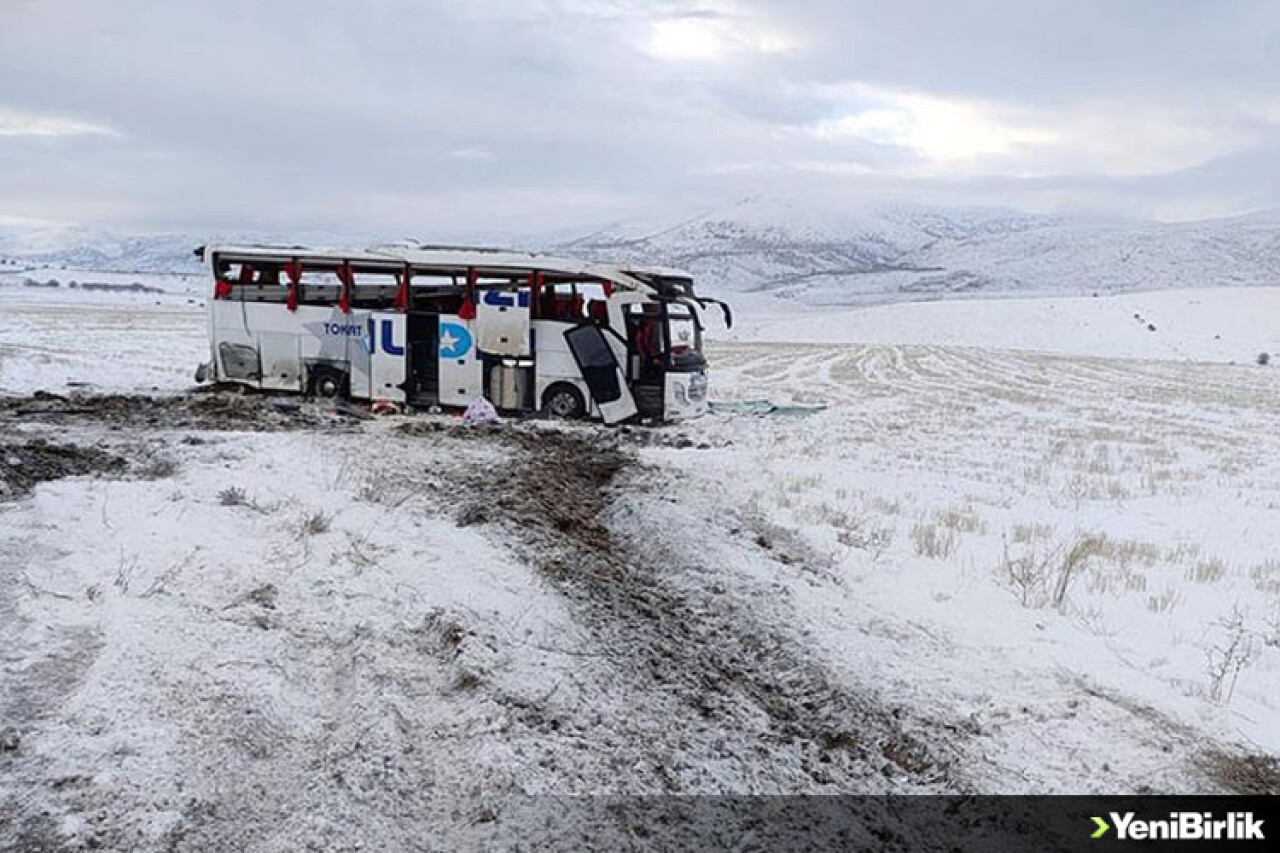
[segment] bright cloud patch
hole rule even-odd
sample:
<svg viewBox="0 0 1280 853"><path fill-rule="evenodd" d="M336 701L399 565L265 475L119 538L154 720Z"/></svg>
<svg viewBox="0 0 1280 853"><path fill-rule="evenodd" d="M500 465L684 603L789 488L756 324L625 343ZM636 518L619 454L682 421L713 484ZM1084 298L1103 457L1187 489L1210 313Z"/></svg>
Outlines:
<svg viewBox="0 0 1280 853"><path fill-rule="evenodd" d="M785 34L757 24L714 17L680 17L656 21L651 25L647 40L642 48L654 58L673 61L710 61L741 53L769 54L785 52L795 47L795 41Z"/></svg>
<svg viewBox="0 0 1280 853"><path fill-rule="evenodd" d="M63 117L30 115L0 107L0 136L23 136L56 137L91 135L117 135L115 131L105 126Z"/></svg>
<svg viewBox="0 0 1280 853"><path fill-rule="evenodd" d="M1009 107L995 102L950 98L918 92L886 90L861 84L846 84L824 89L821 94L832 101L840 116L803 126L804 134L832 143L857 140L910 152L916 160L907 171L928 175L939 171L1034 176L1073 174L1128 176L1161 174L1189 168L1245 149L1257 142L1264 113L1255 109L1258 120L1244 121L1230 108L1189 111L1115 100L1079 102L1052 110Z"/></svg>
<svg viewBox="0 0 1280 853"><path fill-rule="evenodd" d="M876 143L908 148L927 161L944 164L1008 154L1020 148L1054 143L1059 137L1051 129L1033 126L1023 126L1004 121L980 104L919 94L898 94L859 87L855 93L870 105L861 111L815 124L810 131L822 139L856 138Z"/></svg>

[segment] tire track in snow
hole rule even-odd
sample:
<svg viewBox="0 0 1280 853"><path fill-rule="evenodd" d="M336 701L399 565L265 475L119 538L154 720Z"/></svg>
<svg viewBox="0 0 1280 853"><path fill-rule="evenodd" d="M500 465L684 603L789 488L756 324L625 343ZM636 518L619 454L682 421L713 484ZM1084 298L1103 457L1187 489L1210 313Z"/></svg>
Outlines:
<svg viewBox="0 0 1280 853"><path fill-rule="evenodd" d="M59 848L59 830L48 815L53 804L76 796L80 778L51 779L48 759L31 751L28 744L75 690L101 650L101 640L90 627L34 634L32 621L19 606L19 589L31 595L42 594L25 575L33 549L31 538L21 533L15 516L30 511L26 506L0 508L0 522L11 531L0 537L0 683L4 689L0 693L0 849L17 853L51 850Z"/></svg>
<svg viewBox="0 0 1280 853"><path fill-rule="evenodd" d="M856 694L817 664L783 622L787 609L767 581L737 573L732 566L702 562L689 535L752 539L752 531L719 529L694 520L636 528L631 522L662 501L663 475L639 468L631 454L598 431L530 430L496 433L517 446L515 475L506 483L477 478L470 483L489 515L510 529L510 544L573 604L574 612L609 656L637 724L631 735L649 740L653 755L668 755L663 793L863 793L948 790L956 784L942 730L903 716L901 709L880 707L872 694ZM738 778L731 787L701 781L698 764L730 765ZM797 552L780 556L791 562L812 556ZM631 529L615 532L615 522Z"/></svg>

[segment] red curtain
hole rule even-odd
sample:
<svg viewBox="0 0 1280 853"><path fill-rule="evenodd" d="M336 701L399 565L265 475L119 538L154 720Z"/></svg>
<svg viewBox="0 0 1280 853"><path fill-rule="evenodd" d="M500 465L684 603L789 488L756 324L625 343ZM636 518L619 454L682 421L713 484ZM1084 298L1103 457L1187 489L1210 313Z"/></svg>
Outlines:
<svg viewBox="0 0 1280 853"><path fill-rule="evenodd" d="M288 310L292 312L297 310L298 302L298 294L302 268L301 263L298 259L294 258L286 265L286 270L289 281L286 303Z"/></svg>
<svg viewBox="0 0 1280 853"><path fill-rule="evenodd" d="M476 292L477 274L475 268L468 268L467 279L466 294L463 302L459 309L458 314L460 319L469 321L475 319L477 311L475 301Z"/></svg>
<svg viewBox="0 0 1280 853"><path fill-rule="evenodd" d="M353 284L353 274L351 266L349 262L343 261L339 268L338 275L341 282L341 288L339 300L339 307L343 313L350 313L351 305L351 292Z"/></svg>
<svg viewBox="0 0 1280 853"><path fill-rule="evenodd" d="M409 304L409 289L411 273L410 268L406 265L403 271L397 275L397 289L395 297L394 306L397 311L402 312L407 311Z"/></svg>

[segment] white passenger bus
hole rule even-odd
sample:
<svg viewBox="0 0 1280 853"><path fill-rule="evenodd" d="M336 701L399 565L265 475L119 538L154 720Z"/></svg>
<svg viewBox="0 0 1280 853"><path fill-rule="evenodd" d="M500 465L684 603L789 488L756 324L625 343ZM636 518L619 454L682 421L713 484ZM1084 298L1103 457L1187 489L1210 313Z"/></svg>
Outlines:
<svg viewBox="0 0 1280 853"><path fill-rule="evenodd" d="M215 279L209 306L210 362L200 367L196 379L267 389L392 403L408 407L465 406L482 394L504 412L542 412L565 418L592 416L613 424L633 418L672 420L696 416L708 408L700 310L715 303L729 325L733 318L724 303L695 295L689 274L666 268L603 264L496 250L389 247L352 251L256 246L206 246L196 250Z"/></svg>

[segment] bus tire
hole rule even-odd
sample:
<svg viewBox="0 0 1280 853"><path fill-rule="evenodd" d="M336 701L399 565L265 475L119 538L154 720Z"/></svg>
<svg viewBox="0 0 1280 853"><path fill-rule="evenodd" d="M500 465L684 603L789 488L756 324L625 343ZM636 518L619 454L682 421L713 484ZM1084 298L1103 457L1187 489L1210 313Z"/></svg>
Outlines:
<svg viewBox="0 0 1280 853"><path fill-rule="evenodd" d="M323 399L346 399L349 391L349 378L346 372L328 365L316 365L311 368L308 375L308 395Z"/></svg>
<svg viewBox="0 0 1280 853"><path fill-rule="evenodd" d="M543 414L550 418L575 420L583 418L586 413L586 405L582 394L578 388L568 383L561 382L553 384L546 389L543 396Z"/></svg>

